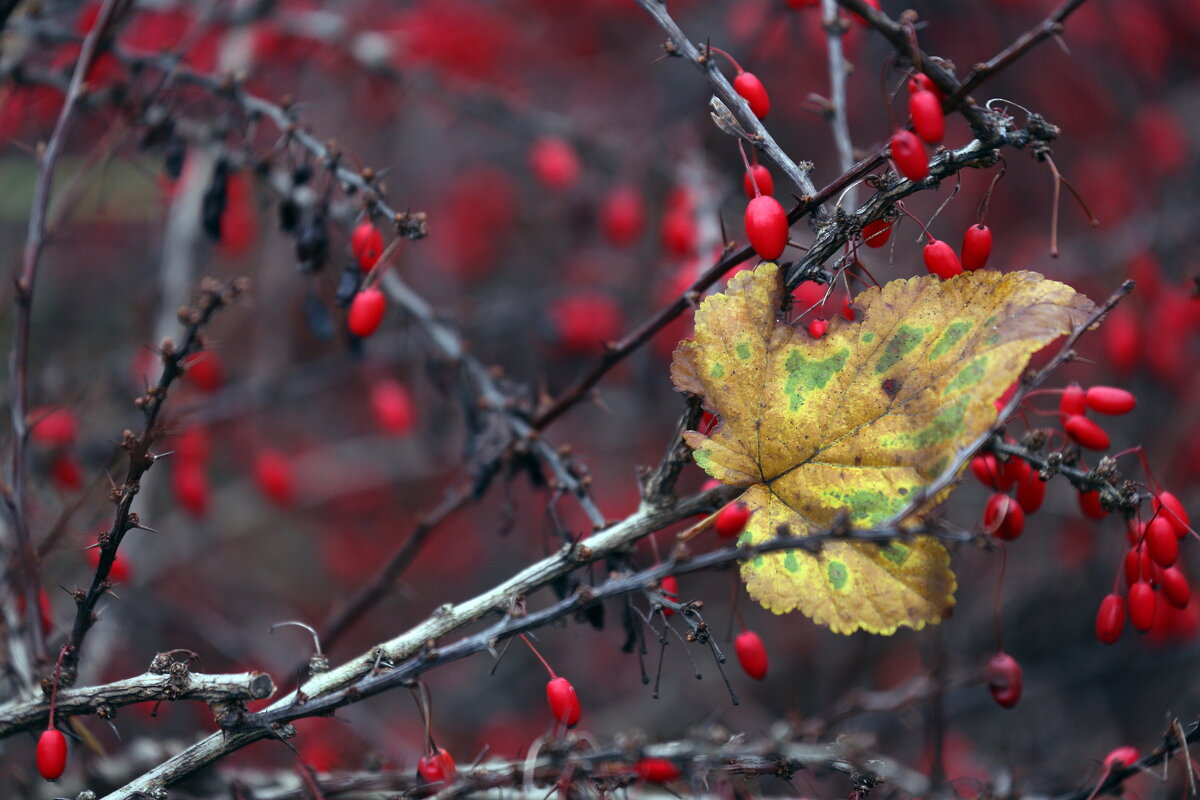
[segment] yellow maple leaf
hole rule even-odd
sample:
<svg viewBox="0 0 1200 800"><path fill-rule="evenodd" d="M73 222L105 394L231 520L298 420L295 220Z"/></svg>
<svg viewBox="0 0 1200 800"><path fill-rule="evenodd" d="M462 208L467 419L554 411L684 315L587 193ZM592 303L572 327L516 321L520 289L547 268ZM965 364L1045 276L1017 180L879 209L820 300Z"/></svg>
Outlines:
<svg viewBox="0 0 1200 800"><path fill-rule="evenodd" d="M722 483L747 487L742 499L754 512L740 543L759 543L775 536L783 524L796 536L830 527L843 512L856 527L884 524L948 466L956 454L996 420L995 400L1020 376L1033 352L1085 321L1095 306L1068 286L1029 272L973 271L944 282L932 275L894 281L857 296L858 322L833 319L825 336L813 341L803 328L776 320L785 291L778 265L766 263L732 277L725 293L707 297L695 315L695 339L682 341L674 353L671 377L677 389L701 396L720 424L707 436L690 430L684 435L699 465ZM945 547L929 536L885 545L831 541L815 553L797 550L760 555L741 566L751 597L778 614L797 609L836 632L893 633L899 625L919 628L939 621L953 604L956 583Z"/></svg>

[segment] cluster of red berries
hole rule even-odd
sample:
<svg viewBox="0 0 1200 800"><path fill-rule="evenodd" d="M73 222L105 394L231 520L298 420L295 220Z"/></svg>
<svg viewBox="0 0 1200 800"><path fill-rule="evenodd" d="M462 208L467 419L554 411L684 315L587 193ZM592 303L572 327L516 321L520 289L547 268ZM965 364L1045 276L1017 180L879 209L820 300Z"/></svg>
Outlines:
<svg viewBox="0 0 1200 800"><path fill-rule="evenodd" d="M1130 519L1127 525L1127 535L1130 548L1123 558L1123 569L1127 591L1127 600L1116 589L1102 600L1096 619L1096 636L1102 643L1113 644L1121 637L1127 617L1137 631L1145 633L1153 626L1162 600L1176 608L1186 608L1191 600L1190 586L1185 574L1177 565L1180 541L1190 532L1190 520L1180 501L1171 492L1161 491L1152 500L1153 517L1147 522Z"/></svg>
<svg viewBox="0 0 1200 800"><path fill-rule="evenodd" d="M1126 390L1105 386L1094 386L1085 390L1077 384L1072 384L1064 390L1060 402L1060 413L1064 431L1069 438L1084 448L1096 450L1107 450L1111 443L1109 435L1095 422L1085 415L1088 410L1107 415L1120 415L1130 412L1136 405L1136 397Z"/></svg>
<svg viewBox="0 0 1200 800"><path fill-rule="evenodd" d="M41 407L33 409L29 415L31 425L30 438L33 443L50 451L50 477L55 486L65 491L72 491L80 488L83 483L82 469L71 451L77 437L78 423L75 415L71 410L64 408Z"/></svg>
<svg viewBox="0 0 1200 800"><path fill-rule="evenodd" d="M945 122L941 106L945 98L940 89L924 74L918 74L909 80L908 87L910 95L909 108L913 130L901 129L894 132L890 142L891 157L898 171L906 178L913 181L920 181L929 176L929 165L923 143L935 145L942 140L945 130Z"/></svg>
<svg viewBox="0 0 1200 800"><path fill-rule="evenodd" d="M1026 514L1031 514L1040 509L1045 497L1046 483L1026 461L1013 457L1001 462L991 453L977 456L971 462L972 473L986 487L994 491L985 506L983 521L985 530L998 538L1009 541L1017 539L1023 531ZM1014 496L1007 494L1015 489Z"/></svg>
<svg viewBox="0 0 1200 800"><path fill-rule="evenodd" d="M386 309L386 299L382 291L375 286L362 287L354 296L351 302L347 320L348 330L357 338L366 338L373 334L382 322ZM351 249L358 267L364 275L370 275L378 263L384 249L382 233L368 220L364 220L353 230L351 238Z"/></svg>
<svg viewBox="0 0 1200 800"><path fill-rule="evenodd" d="M965 270L970 271L981 269L987 264L992 248L992 233L986 225L979 223L969 227L965 233L960 257L947 242L935 238L927 233L928 241L923 252L923 259L929 273L934 274L945 280L960 274Z"/></svg>
<svg viewBox="0 0 1200 800"><path fill-rule="evenodd" d="M175 443L171 477L171 485L172 493L179 504L188 514L196 518L204 518L207 514L211 497L211 489L206 470L206 464L211 451L211 444L207 433L204 428L197 426L186 430Z"/></svg>

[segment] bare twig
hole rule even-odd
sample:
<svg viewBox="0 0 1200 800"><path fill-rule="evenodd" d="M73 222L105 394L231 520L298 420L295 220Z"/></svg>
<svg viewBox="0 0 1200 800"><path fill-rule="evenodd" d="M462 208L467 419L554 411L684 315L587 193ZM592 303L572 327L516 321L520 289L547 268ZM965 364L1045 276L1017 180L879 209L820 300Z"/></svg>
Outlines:
<svg viewBox="0 0 1200 800"><path fill-rule="evenodd" d="M778 165L781 169L806 196L815 196L816 188L808 174L811 165L801 166L783 151L751 110L746 100L734 90L733 86L717 67L713 59L696 47L683 32L667 10L666 4L655 0L637 0L638 4L649 13L667 34L673 47L675 55L680 55L706 73L719 98L728 108L735 109L741 124L764 154ZM817 210L817 218L823 220L827 216L822 208Z"/></svg>

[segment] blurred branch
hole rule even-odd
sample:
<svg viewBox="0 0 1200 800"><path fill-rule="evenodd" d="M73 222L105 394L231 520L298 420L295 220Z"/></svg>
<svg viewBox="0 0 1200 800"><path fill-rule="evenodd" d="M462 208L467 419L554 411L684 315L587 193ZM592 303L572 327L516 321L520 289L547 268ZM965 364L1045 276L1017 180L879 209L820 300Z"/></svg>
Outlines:
<svg viewBox="0 0 1200 800"><path fill-rule="evenodd" d="M854 166L853 148L848 127L846 100L846 85L847 71L842 39L844 32L836 0L821 0L824 28L826 32L827 52L831 89L829 119L838 155L839 167L844 174ZM852 188L847 194L847 204L852 207L856 205Z"/></svg>
<svg viewBox="0 0 1200 800"><path fill-rule="evenodd" d="M1067 0L1061 4L1048 16L999 53L986 62L974 65L971 72L956 91L948 94L944 107L953 108L986 80L1007 67L1045 39L1058 36L1065 30L1064 23L1067 17L1081 6L1087 0Z"/></svg>
<svg viewBox="0 0 1200 800"><path fill-rule="evenodd" d="M4 500L12 517L16 537L21 579L20 588L25 599L27 628L33 657L39 658L46 653L37 562L31 540L25 493L26 451L29 436L28 413L28 381L30 334L33 300L40 259L45 243L46 226L54 174L60 156L64 148L78 102L86 90L85 78L97 54L101 39L107 35L120 7L128 0L104 0L91 31L85 37L68 86L65 98L49 140L38 148L38 167L21 267L15 278L13 336L9 358L11 417L13 433L10 485L5 487Z"/></svg>
<svg viewBox="0 0 1200 800"><path fill-rule="evenodd" d="M153 670L142 675L102 685L60 690L55 707L56 719L94 713L106 719L112 717L116 708L149 701L187 700L221 704L263 699L274 693L276 687L266 673L210 674L189 672L183 662L173 661L165 669ZM45 726L49 710L49 699L41 701L0 705L0 738Z"/></svg>

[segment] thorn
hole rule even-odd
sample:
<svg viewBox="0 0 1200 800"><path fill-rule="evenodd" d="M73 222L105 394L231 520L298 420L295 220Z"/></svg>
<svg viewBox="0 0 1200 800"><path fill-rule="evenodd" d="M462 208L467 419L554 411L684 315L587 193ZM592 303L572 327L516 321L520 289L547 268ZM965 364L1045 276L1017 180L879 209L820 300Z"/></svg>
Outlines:
<svg viewBox="0 0 1200 800"><path fill-rule="evenodd" d="M131 527L137 529L153 533L159 533L159 531L148 526L143 525L140 521L135 524L132 524Z"/></svg>
<svg viewBox="0 0 1200 800"><path fill-rule="evenodd" d="M164 458L168 456L172 455L177 451L169 451L159 454L155 454L151 453L149 454L152 460L152 461L156 461L160 458Z"/></svg>

